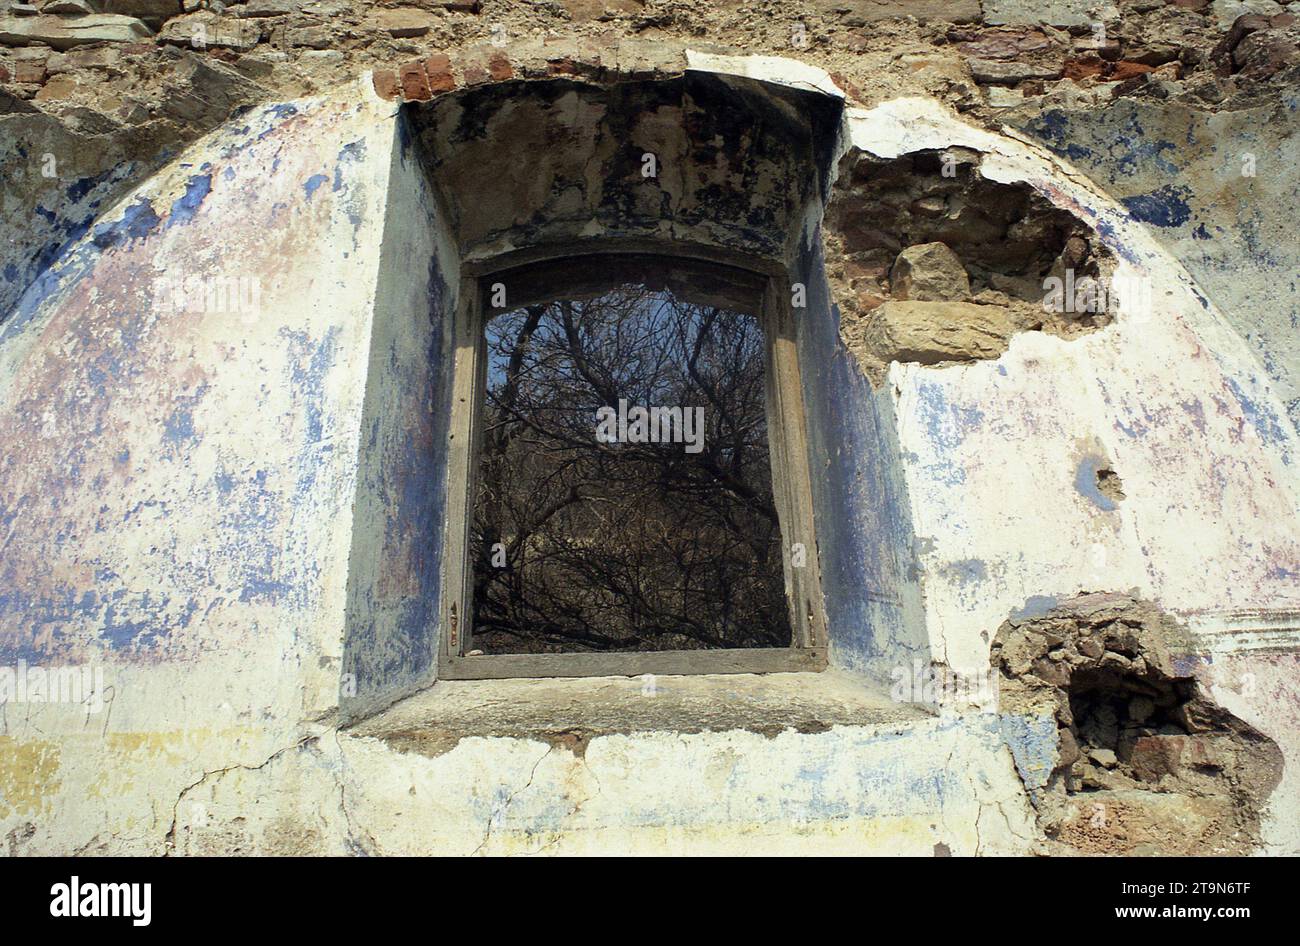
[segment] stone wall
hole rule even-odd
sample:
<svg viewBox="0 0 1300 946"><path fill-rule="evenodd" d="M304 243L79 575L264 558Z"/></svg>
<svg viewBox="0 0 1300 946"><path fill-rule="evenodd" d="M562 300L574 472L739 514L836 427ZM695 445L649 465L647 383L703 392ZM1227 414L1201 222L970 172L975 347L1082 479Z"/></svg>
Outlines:
<svg viewBox="0 0 1300 946"><path fill-rule="evenodd" d="M1294 268L1286 242L1286 208L1295 196L1294 156L1289 154L1300 39L1294 19L1300 7L1266 0L1131 0L1114 4L1100 21L1083 0L1047 4L970 0L960 3L872 0L797 5L686 0L569 0L543 5L507 0L425 0L381 5L360 0L271 0L237 3L210 0L67 0L27 4L4 0L0 4L0 121L13 131L0 137L6 187L4 212L9 239L0 250L0 319L30 282L103 211L169 156L243 107L320 92L372 69L382 94L422 99L468 85L520 76L663 68L685 43L702 50L789 55L828 70L855 104L870 105L901 94L933 95L980 123L1008 122L1049 144L1132 204L1201 280L1254 346L1270 374L1285 385L1292 422L1296 421L1295 290L1272 275ZM1226 207L1222 181L1231 179L1245 203ZM1239 173L1246 153L1263 159L1254 178Z"/></svg>

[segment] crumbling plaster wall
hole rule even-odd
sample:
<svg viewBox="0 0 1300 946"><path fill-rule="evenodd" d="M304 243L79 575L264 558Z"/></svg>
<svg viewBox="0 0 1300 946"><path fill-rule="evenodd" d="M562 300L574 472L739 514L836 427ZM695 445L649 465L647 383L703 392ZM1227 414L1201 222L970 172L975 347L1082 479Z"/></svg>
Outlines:
<svg viewBox="0 0 1300 946"><path fill-rule="evenodd" d="M1008 744L1048 756L1048 733L1010 717L840 727L767 739L743 732L609 734L580 753L521 738L470 738L429 761L331 727L344 647L344 560L358 545L343 503L356 495L357 460L339 444L365 449L363 394L385 339L410 354L434 337L370 318L381 253L389 176L408 164L393 152L394 111L335 103L325 109L348 133L319 135L314 149L273 145L303 103L266 109L261 169L279 158L305 162L255 187L271 233L283 225L295 233L289 271L257 348L284 354L287 379L262 417L287 421L299 466L330 505L310 512L312 528L253 547L306 566L291 583L311 598L305 610L288 595L249 623L234 610L247 585L233 586L218 608L229 608L233 639L175 632L165 611L115 673L115 716L87 732L84 712L45 708L40 739L27 719L5 757L6 830L14 851L134 850L401 851L422 836L421 850L735 850L738 824L767 842L806 849L1021 851L1033 844L1029 812ZM981 174L1027 181L1089 222L1131 267L1157 276L1159 328L1139 356L1122 350L1125 321L1073 342L1024 332L1001 359L946 369L895 364L881 390L857 376L848 388L876 405L831 488L847 508L894 529L893 560L877 565L883 602L842 612L888 622L881 640L840 646L843 666L879 673L926 649L955 669L984 667L992 632L1008 613L1036 595L1068 594L1091 582L1141 586L1171 604L1210 565L1245 588L1199 590L1206 608L1288 602L1286 514L1295 515L1294 438L1277 420L1277 400L1250 353L1163 253L1114 205L1034 149L974 129L926 103L908 102L850 114L845 144L883 156L958 145L982 153ZM1077 464L1046 483L1021 483L1035 515L1006 522L1006 458L1050 468L1077 447L1066 434L1080 422L1109 437L1117 415L1156 458L1115 455L1137 522L1116 528L1077 486ZM129 251L132 274L172 220L194 227L223 205L219 175L205 194L182 198L194 173L182 163L149 184L162 195L102 231L107 256ZM1218 458L1181 458L1190 429L1161 431L1188 392L1216 391L1206 436L1226 445ZM1184 481L1186 523L1211 529L1199 551L1177 547L1175 529L1163 529L1164 472L1171 466ZM48 313L44 294L62 284L56 277L5 330L3 357L19 365ZM1274 562L1261 559L1203 497L1207 488L1229 508L1255 510ZM1295 721L1258 693L1233 689L1240 714L1271 735ZM230 406L230 390L207 378L211 410L169 426L202 434ZM808 335L842 379L855 366L822 321ZM1265 834L1284 847L1292 838L1279 827L1296 805L1284 782ZM817 460L831 460L834 419L859 411L848 394L825 417ZM816 268L821 233L807 217L797 236L800 262ZM854 451L881 435L871 484L857 485ZM814 316L831 314L829 293L810 269ZM1077 414L1061 377L1097 391ZM39 466L13 480L19 495L38 495ZM258 377L255 354L233 359L230 376ZM364 129L366 158L352 170L343 154ZM143 427L167 429L175 404L145 415ZM852 594L853 552L839 563L839 587ZM411 270L416 295L439 282L427 268ZM703 789L712 771L732 793L722 803ZM287 440L279 428L263 431L245 451ZM1073 537L1066 551L1038 538L1053 528ZM415 295L387 303L392 317L413 311ZM998 378L1017 377L1023 400L1009 399ZM310 346L295 338L304 314L311 316ZM9 624L16 655L30 627ZM353 266L367 275L341 281L326 275ZM1282 661L1272 662L1271 684L1290 680ZM376 441L394 445L403 432L399 423ZM791 795L812 781L816 804ZM904 517L923 540L908 550ZM407 176L408 197L421 202L418 179ZM709 796L710 804L688 810L681 799ZM320 258L321 228L337 255ZM317 214L294 230L295 208ZM257 505L259 529L275 505ZM1107 557L1093 573L1098 541ZM212 492L211 506L235 507Z"/></svg>
<svg viewBox="0 0 1300 946"><path fill-rule="evenodd" d="M1279 745L1287 765L1263 820L1263 842L1273 850L1291 849L1300 712L1285 680L1293 668L1300 569L1296 436L1285 415L1279 389L1252 349L1149 232L1122 207L1044 153L1010 138L989 138L925 103L900 101L849 114L852 146L884 158L930 149L967 148L979 154L978 173L1001 183L1025 182L1082 220L1117 261L1119 308L1113 322L1089 334L1067 339L1035 330L1015 334L1005 355L942 367L893 362L882 385L893 404L930 652L937 663L962 675L978 675L985 666L993 630L1007 615L1023 620L1046 614L1058 601L1095 589L1134 589L1192 626L1178 653L1184 673ZM1020 723L1007 727L1007 738L1022 757L1036 757L1056 740ZM1149 308L1121 290L1145 283L1151 292ZM1103 470L1117 473L1123 492L1099 478Z"/></svg>
<svg viewBox="0 0 1300 946"><path fill-rule="evenodd" d="M1061 602L1040 615L1011 618L999 628L992 651L1004 714L1018 713L1058 728L1050 764L1033 770L1025 782L1050 849L1095 854L1247 854L1261 847L1261 815L1271 803L1275 812L1285 810L1290 799L1273 795L1283 773L1283 754L1275 742L1216 702L1210 689L1196 679L1196 648L1178 623L1149 604L1120 593L1081 595Z"/></svg>
<svg viewBox="0 0 1300 946"><path fill-rule="evenodd" d="M1006 120L1063 156L1130 209L1185 266L1255 352L1261 364L1275 382L1293 426L1300 426L1300 267L1300 248L1291 219L1280 208L1293 207L1300 196L1300 117L1300 100L1293 91L1282 91L1276 99L1211 113L1182 103L1144 100L1120 102L1105 110L1058 107L1046 110L1015 108ZM1141 140L1138 152L1117 147L1115 142Z"/></svg>
<svg viewBox="0 0 1300 946"><path fill-rule="evenodd" d="M1297 49L1289 46L1286 19L1300 8L1267 0L1209 0L1030 3L995 0L824 0L793 5L772 0L556 0L422 0L398 5L361 0L238 0L198 10L177 0L88 0L94 15L80 16L67 5L0 0L0 124L38 123L50 143L6 161L5 225L21 222L22 242L0 245L0 312L41 270L34 258L70 240L89 220L81 191L91 189L101 211L190 143L248 105L317 94L377 66L393 83L461 87L534 68L542 74L585 62L649 65L686 44L709 51L794 56L832 74L857 104L868 106L905 93L935 96L984 123L1000 121L1013 103L1037 113L1056 106L1100 111L1115 97L1181 97L1206 114L1238 97L1232 85L1284 86ZM1239 12L1267 14L1246 40L1218 51ZM432 75L397 68L412 61L440 63ZM1097 15L1105 20L1107 41L1099 48L1091 31ZM54 177L42 174L46 154L58 158ZM1103 139L1078 143L1107 149L1113 142ZM1215 74L1223 64L1238 76Z"/></svg>
<svg viewBox="0 0 1300 946"><path fill-rule="evenodd" d="M4 824L41 850L70 851L98 840L118 850L160 850L183 788L224 767L259 764L300 737L300 724L338 711L347 575L378 267L396 128L391 105L343 98L266 106L218 131L106 214L24 297L0 332L0 523L0 644L7 664L99 666L108 692L102 714L78 704L14 703L3 706ZM234 279L236 292L204 298Z"/></svg>
<svg viewBox="0 0 1300 946"><path fill-rule="evenodd" d="M1292 613L1297 605L1296 564L1300 559L1295 433L1286 420L1277 391L1249 348L1168 254L1119 206L1032 148L964 126L931 105L901 100L849 116L852 145L884 157L930 148L968 147L982 154L979 174L1003 182L1025 181L1084 220L1121 263L1117 273L1149 281L1152 303L1147 311L1122 296L1114 324L1068 341L1039 331L1015 335L1006 356L942 369L895 362L886 381L897 404L898 428L922 571L929 632L936 659L974 671L986 660L989 628L1028 599L1095 588L1136 587L1176 614L1222 615L1246 607ZM1118 471L1127 497L1117 503L1100 494L1093 476L1101 467Z"/></svg>
<svg viewBox="0 0 1300 946"><path fill-rule="evenodd" d="M359 372L348 373L365 337L375 286L373 255L385 194L391 122L374 125L373 109L306 102L269 107L232 125L117 206L24 296L3 329L5 568L5 641L10 651L76 660L108 650L140 663L164 654L183 659L225 642L252 640L286 654L297 637L287 620L283 641L251 632L263 620L288 610L314 625L339 554L327 546L348 503L355 467L332 462L354 454ZM206 509L205 520L182 529L189 509ZM231 239L232 219L249 227L249 239ZM277 234L273 253L254 233Z"/></svg>
<svg viewBox="0 0 1300 946"><path fill-rule="evenodd" d="M536 711L575 723L586 715L573 707L602 699L592 689L620 689L639 704L677 703L679 688L720 709L747 693L763 707L765 733L706 715L699 730L671 709L645 711L631 731L591 732L576 724L543 738L492 727L503 699L500 686L478 702L459 692L437 698L428 716L412 710L405 721L431 733L454 708L473 709L487 736L453 737L451 749L397 744L388 732L322 738L255 771L233 771L189 795L177 833L177 853L313 851L399 855L542 854L860 854L865 851L912 856L1027 853L1036 844L1033 815L994 716L898 718L898 705L836 722L831 718L807 731L783 727L796 693L820 689L795 676L781 685L751 677L662 678L658 695L647 698L638 679L567 681L509 681L552 692L526 696L506 689L503 695ZM859 701L860 682L826 680L830 688L845 687ZM276 805L249 806L250 798L275 798Z"/></svg>

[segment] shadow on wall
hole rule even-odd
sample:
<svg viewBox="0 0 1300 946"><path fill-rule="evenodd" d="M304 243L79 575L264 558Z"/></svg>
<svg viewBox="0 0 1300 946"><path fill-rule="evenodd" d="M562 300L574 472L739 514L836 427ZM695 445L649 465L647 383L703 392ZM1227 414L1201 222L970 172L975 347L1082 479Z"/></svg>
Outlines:
<svg viewBox="0 0 1300 946"><path fill-rule="evenodd" d="M596 84L565 79L494 84L440 97L432 102L407 105L417 139L465 260L477 263L523 247L555 255L587 241L644 239L671 253L676 243L714 248L744 260L782 267L800 233L802 212L824 187L841 112L841 100L769 83L692 71L676 78Z"/></svg>

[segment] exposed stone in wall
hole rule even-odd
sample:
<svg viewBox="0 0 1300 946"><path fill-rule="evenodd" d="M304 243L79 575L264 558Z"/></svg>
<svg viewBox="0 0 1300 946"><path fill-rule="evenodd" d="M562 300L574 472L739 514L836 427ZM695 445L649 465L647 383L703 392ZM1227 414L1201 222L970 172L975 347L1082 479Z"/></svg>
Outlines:
<svg viewBox="0 0 1300 946"><path fill-rule="evenodd" d="M1098 492L1107 499L1117 502L1126 498L1121 479L1116 471L1104 468L1097 470L1096 475Z"/></svg>
<svg viewBox="0 0 1300 946"><path fill-rule="evenodd" d="M900 300L933 301L962 301L970 296L969 277L960 260L945 243L935 242L913 245L902 251L895 260L890 273L890 286L894 297Z"/></svg>
<svg viewBox="0 0 1300 946"><path fill-rule="evenodd" d="M990 656L1000 679L1000 710L1055 720L1059 743L1053 767L1044 784L1027 786L1037 809L1040 825L1053 847L1073 852L1104 854L1240 854L1252 850L1259 842L1260 813L1282 775L1282 755L1274 741L1211 700L1174 654L1192 649L1181 626L1153 605L1122 593L1085 594L1059 603L1034 616L1015 616L999 628Z"/></svg>
<svg viewBox="0 0 1300 946"><path fill-rule="evenodd" d="M829 275L841 313L841 334L872 382L879 385L891 360L941 366L1000 356L1018 331L1044 331L1069 338L1110 323L1113 313L1100 297L1086 295L1111 268L1110 256L1082 223L1023 185L1002 185L980 176L978 154L962 149L918 152L886 162L855 151L844 157L825 220ZM1061 300L1050 300L1046 278L1061 279Z"/></svg>
<svg viewBox="0 0 1300 946"><path fill-rule="evenodd" d="M976 121L998 121L1009 106L1101 108L1120 96L1186 103L1189 107L1223 109L1276 99L1280 91L1300 84L1300 41L1293 20L1298 7L1183 2L1121 1L1101 38L1078 3L1041 4L872 0L798 5L695 0L564 0L546 5L516 0L422 0L388 5L365 0L97 0L24 4L0 0L0 123L33 111L48 115L73 144L55 155L76 171L55 177L63 190L95 184L107 204L185 145L247 105L317 93L377 68L376 85L387 96L419 99L486 81L503 81L521 73L518 58L537 58L540 74L572 74L636 62L659 63L671 47L795 56L829 71L853 103L870 105L905 93L941 98ZM23 227L25 220L57 249L84 213L61 200L47 181L33 182L30 155L6 168L7 213ZM21 243L0 256L0 318L45 264L36 259L46 248ZM138 150L142 159L124 175L105 137ZM526 49L546 46L552 51L533 57Z"/></svg>

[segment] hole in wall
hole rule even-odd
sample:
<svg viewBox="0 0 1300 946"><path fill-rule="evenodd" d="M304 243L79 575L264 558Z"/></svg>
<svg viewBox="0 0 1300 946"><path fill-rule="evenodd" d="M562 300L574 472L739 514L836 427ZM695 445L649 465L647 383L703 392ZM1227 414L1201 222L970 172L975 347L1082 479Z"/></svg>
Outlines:
<svg viewBox="0 0 1300 946"><path fill-rule="evenodd" d="M1191 645L1179 623L1152 604L1124 594L1086 594L1057 604L1041 616L1008 620L998 631L990 657L999 674L1000 709L1054 722L1057 748L1045 784L1030 787L1042 830L1051 842L1082 853L1244 854L1258 846L1261 810L1282 775L1282 754L1273 741L1214 701L1191 674L1175 666L1170 644L1190 653Z"/></svg>
<svg viewBox="0 0 1300 946"><path fill-rule="evenodd" d="M1122 481L1117 472L1109 468L1099 468L1096 473L1096 481L1097 489L1100 494L1113 502L1118 502L1125 499L1126 495L1123 491Z"/></svg>
<svg viewBox="0 0 1300 946"><path fill-rule="evenodd" d="M891 361L943 366L1000 356L1018 331L1045 331L1067 338L1098 329L1111 321L1113 303L1100 289L1113 266L1109 255L1086 225L1024 184L1008 185L984 179L978 172L979 154L965 149L919 151L886 161L855 151L843 158L825 220L831 283L841 314L841 337L874 384L880 383ZM1060 292L1049 300L1052 278L1060 280Z"/></svg>

